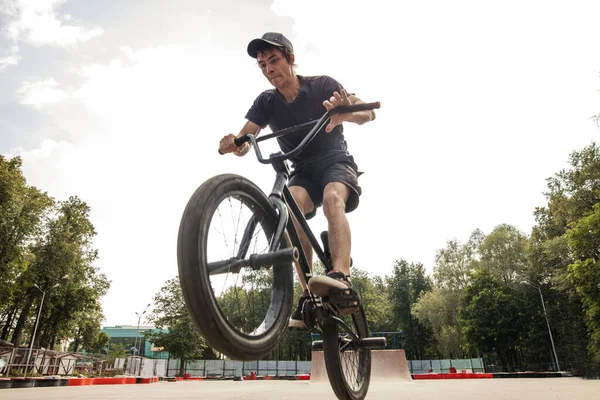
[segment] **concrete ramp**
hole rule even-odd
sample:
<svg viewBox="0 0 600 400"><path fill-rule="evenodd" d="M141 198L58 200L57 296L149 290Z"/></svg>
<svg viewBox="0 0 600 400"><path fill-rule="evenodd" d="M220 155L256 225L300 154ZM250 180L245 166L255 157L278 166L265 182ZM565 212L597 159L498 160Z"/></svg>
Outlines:
<svg viewBox="0 0 600 400"><path fill-rule="evenodd" d="M311 373L310 378L310 383L321 383L328 382L328 377L324 361L324 351L312 351Z"/></svg>
<svg viewBox="0 0 600 400"><path fill-rule="evenodd" d="M372 350L371 375L371 381L413 381L408 366L405 351L401 349L402 350Z"/></svg>
<svg viewBox="0 0 600 400"><path fill-rule="evenodd" d="M404 350L372 350L371 375L371 381L412 381L412 379ZM310 382L315 383L328 382L328 378L324 360L323 351L312 351L312 361Z"/></svg>

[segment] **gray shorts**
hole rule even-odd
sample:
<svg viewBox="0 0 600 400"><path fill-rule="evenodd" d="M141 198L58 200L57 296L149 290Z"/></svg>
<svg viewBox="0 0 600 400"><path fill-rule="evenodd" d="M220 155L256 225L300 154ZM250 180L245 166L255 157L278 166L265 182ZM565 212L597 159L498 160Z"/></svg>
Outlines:
<svg viewBox="0 0 600 400"><path fill-rule="evenodd" d="M322 204L324 189L327 184L333 182L339 182L345 184L350 190L349 198L346 203L346 213L351 212L357 208L359 203L359 198L362 192L361 188L358 184L358 178L362 173L358 172L356 164L353 161L352 157L349 157L348 161L342 161L331 164L315 165L308 168L301 168L292 172L288 186L299 186L304 188L308 193L315 206L314 210L304 216L307 220L313 218L316 214L317 210Z"/></svg>

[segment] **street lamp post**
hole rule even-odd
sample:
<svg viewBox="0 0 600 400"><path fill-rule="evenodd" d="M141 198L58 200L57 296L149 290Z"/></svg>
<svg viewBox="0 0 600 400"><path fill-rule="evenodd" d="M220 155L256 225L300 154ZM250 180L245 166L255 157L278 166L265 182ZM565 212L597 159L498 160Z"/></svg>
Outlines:
<svg viewBox="0 0 600 400"><path fill-rule="evenodd" d="M140 365L138 371L138 375L141 371L141 356L139 356L139 355L141 351L142 350L138 349L137 344L139 333L139 328L142 316L145 314L148 308L151 304L149 303L141 313L135 312L135 313L138 317L138 321L135 340L134 345L135 351L138 356L139 363ZM140 339L140 347L141 349L141 344L142 342Z"/></svg>
<svg viewBox="0 0 600 400"><path fill-rule="evenodd" d="M40 304L36 321L33 334L31 340L27 358L27 364L26 364L24 376L28 375L27 374L28 365L29 365L33 346L35 339L37 331L38 325L42 310L45 297L45 293L49 290L44 291L36 284L32 285L39 290L42 294L42 298ZM49 289L54 289L60 285L61 284L56 284Z"/></svg>
<svg viewBox="0 0 600 400"><path fill-rule="evenodd" d="M549 321L546 310L543 295L541 289L541 285L537 284L532 284L532 283L528 281L524 281L524 283L528 284L537 288L540 296L544 313L545 318L547 325L552 348L557 371L560 371L560 367L559 362L556 351L554 342L553 337L550 326Z"/></svg>
<svg viewBox="0 0 600 400"><path fill-rule="evenodd" d="M546 321L550 338L553 352L556 364L557 371L560 371L560 367L559 362L556 351L550 326L548 318L546 311L544 300L541 289L541 286L537 286L540 296Z"/></svg>

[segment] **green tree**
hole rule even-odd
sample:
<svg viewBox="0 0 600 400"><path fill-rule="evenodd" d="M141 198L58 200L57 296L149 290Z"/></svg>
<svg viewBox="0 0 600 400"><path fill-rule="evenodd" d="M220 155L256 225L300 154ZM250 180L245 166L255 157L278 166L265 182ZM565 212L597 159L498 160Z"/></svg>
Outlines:
<svg viewBox="0 0 600 400"><path fill-rule="evenodd" d="M412 309L412 313L419 321L427 326L431 329L433 335L432 339L435 343L439 356L445 358L461 358L466 355L463 348L463 341L461 328L458 320L458 316L461 300L461 292L436 287L431 291L423 293Z"/></svg>
<svg viewBox="0 0 600 400"><path fill-rule="evenodd" d="M487 269L492 273L497 276L505 283L512 283L519 282L524 272L527 268L527 255L526 251L528 237L509 224L501 224L494 228L492 232L485 237L479 248L481 259L480 263L481 267Z"/></svg>
<svg viewBox="0 0 600 400"><path fill-rule="evenodd" d="M365 310L369 327L372 332L390 331L395 329L390 317L392 314L392 307L388 297L388 288L384 280L380 277L371 275L367 272L352 266L351 274L352 286L360 294L362 304Z"/></svg>
<svg viewBox="0 0 600 400"><path fill-rule="evenodd" d="M569 267L569 275L581 298L584 306L586 323L590 337L589 351L594 356L596 363L600 363L600 203L596 203L593 207L593 212L575 222L567 232L568 243L573 250L575 260Z"/></svg>
<svg viewBox="0 0 600 400"><path fill-rule="evenodd" d="M98 331L90 342L85 348L89 353L93 353L97 354L102 352L106 348L110 341L109 336L104 332Z"/></svg>
<svg viewBox="0 0 600 400"><path fill-rule="evenodd" d="M454 291L456 290L461 291L468 285L470 273L478 267L479 253L479 249L484 238L483 232L477 229L472 232L467 243L463 244L456 239L448 241L446 247L437 251L435 259L436 265L434 269L434 279L437 287Z"/></svg>
<svg viewBox="0 0 600 400"><path fill-rule="evenodd" d="M522 311L526 305L520 303L511 286L506 285L502 280L485 269L480 269L473 273L470 283L465 290L465 306L459 310L459 316L466 341L469 348L484 354L488 359L495 363L499 362L504 365L509 366L517 364L517 357L516 347L522 333L521 328L524 322Z"/></svg>
<svg viewBox="0 0 600 400"><path fill-rule="evenodd" d="M418 320L412 313L412 308L423 293L432 289L432 283L430 278L425 275L425 271L423 265L419 263L415 264L410 264L404 260L396 261L393 271L393 275L388 279L389 293L392 315L396 330L401 330L403 334L404 345L408 358L413 359L424 359L433 353L432 344L432 334L429 328Z"/></svg>
<svg viewBox="0 0 600 400"><path fill-rule="evenodd" d="M19 310L15 308L13 303L16 297L22 296L23 292L19 284L19 277L29 266L33 260L28 246L42 234L43 219L45 214L53 204L53 199L36 188L28 185L21 169L22 161L18 156L8 160L0 155L0 312L6 315L5 322L0 338L7 341L9 332L19 314Z"/></svg>
<svg viewBox="0 0 600 400"><path fill-rule="evenodd" d="M413 307L413 315L422 323L429 327L432 333L432 344L437 350L438 355L444 357L460 357L464 356L462 331L458 317L458 313L462 302L463 292L469 283L471 272L478 268L480 260L480 248L484 240L485 236L481 230L475 229L465 244L454 238L446 243L446 247L437 251L435 259L436 263L433 276L435 285L433 290L422 294Z"/></svg>
<svg viewBox="0 0 600 400"><path fill-rule="evenodd" d="M591 339L587 332L590 327L586 325L586 312L577 276L570 276L577 273L577 268L568 268L577 260L573 249L569 244L567 233L569 226L593 213L593 208L600 200L600 149L595 142L581 150L572 152L569 158L570 167L560 171L548 180L548 191L545 193L548 203L545 207L536 208L535 213L536 223L530 236L528 257L529 261L529 268L526 272L527 280L544 283L547 291L558 294L554 301L548 303L547 311L556 334L555 339L558 356L561 361L561 367L571 368L577 374L590 369L586 346Z"/></svg>
<svg viewBox="0 0 600 400"><path fill-rule="evenodd" d="M260 269L255 271L246 270L240 273L240 277L219 296L217 300L221 309L225 312L230 323L246 332L250 332L257 328L262 322L270 306L273 283L273 275L271 270L264 269Z"/></svg>
<svg viewBox="0 0 600 400"><path fill-rule="evenodd" d="M183 375L185 368L185 362L200 359L205 356L206 344L190 317L189 312L183 298L183 295L178 278L168 280L154 298L155 307L148 318L158 330L145 332L145 336L158 347L162 347L170 353L171 357L180 359L180 369L179 374Z"/></svg>
<svg viewBox="0 0 600 400"><path fill-rule="evenodd" d="M108 360L109 364L113 364L116 358L123 358L127 357L127 350L124 346L123 343L110 343L108 353Z"/></svg>
<svg viewBox="0 0 600 400"><path fill-rule="evenodd" d="M96 232L89 218L89 206L77 197L71 197L66 201L60 202L55 212L55 217L48 220L45 229L46 235L32 246L32 252L35 257L34 261L21 277L21 283L24 295L14 305L19 311L19 317L13 332L12 340L15 345L20 345L24 328L29 321L29 328L33 331L33 321L28 317L33 306L38 309L41 298L41 292L34 288L34 284L46 292L45 301L39 323L37 339L39 345L50 348L63 339L71 337L74 323L79 312L100 312L100 298L105 295L110 284L104 275L100 273L93 263L97 257L97 250L92 248L92 239Z"/></svg>

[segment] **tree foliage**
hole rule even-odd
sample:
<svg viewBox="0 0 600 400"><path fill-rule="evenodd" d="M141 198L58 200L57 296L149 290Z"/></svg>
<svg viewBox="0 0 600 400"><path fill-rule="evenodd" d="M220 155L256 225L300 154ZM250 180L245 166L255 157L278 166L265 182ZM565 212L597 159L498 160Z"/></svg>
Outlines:
<svg viewBox="0 0 600 400"><path fill-rule="evenodd" d="M156 330L145 332L145 336L157 346L163 348L170 353L171 357L180 359L180 374L183 374L186 361L204 358L207 345L192 321L184 301L178 277L169 280L154 297L154 308L148 319L155 325Z"/></svg>
<svg viewBox="0 0 600 400"><path fill-rule="evenodd" d="M431 330L424 324L417 319L412 313L412 309L422 294L431 290L432 284L431 279L426 276L423 264L408 263L404 260L396 261L392 275L389 279L389 300L391 304L392 319L395 325L396 330L402 331L404 344L408 358L425 359L432 353Z"/></svg>
<svg viewBox="0 0 600 400"><path fill-rule="evenodd" d="M94 264L98 253L92 246L92 240L96 233L94 227L89 218L90 209L86 203L74 195L64 201L55 201L34 187L28 186L21 170L22 162L17 156L9 161L0 156L0 270L0 320L2 324L1 339L11 341L18 347L25 340L31 341L42 297L44 301L38 324L34 347L55 348L61 341L75 338L83 326L77 327L85 320L91 320L97 329L103 317L99 300L106 294L110 283Z"/></svg>
<svg viewBox="0 0 600 400"><path fill-rule="evenodd" d="M574 223L567 233L568 242L573 251L575 260L569 267L569 275L582 300L585 312L585 319L590 337L589 349L596 360L600 362L600 203L596 203L593 207L593 212Z"/></svg>
<svg viewBox="0 0 600 400"><path fill-rule="evenodd" d="M467 345L478 352L485 353L507 365L514 365L517 345L521 336L521 330L524 323L523 312L526 306L520 302L512 287L503 282L502 278L485 269L481 269L473 272L470 284L465 289L465 306L460 309L459 316Z"/></svg>
<svg viewBox="0 0 600 400"><path fill-rule="evenodd" d="M15 297L21 296L23 292L21 285L20 275L27 270L34 258L30 251L29 246L41 237L44 217L54 203L53 199L36 188L28 185L21 171L22 161L18 156L9 160L0 155L0 307L15 301Z"/></svg>
<svg viewBox="0 0 600 400"><path fill-rule="evenodd" d="M594 304L589 296L594 282L593 256L589 257L593 252L595 243L594 226L594 215L600 201L600 148L597 143L593 143L581 150L572 152L569 158L570 168L561 170L548 180L547 206L535 209L536 224L532 231L530 259L530 275L539 282L546 282L548 290L561 294L556 301L549 303L548 312L558 333L557 338L557 350L560 358L568 360L567 364L574 370L589 371L593 369L585 355L586 347L592 357L598 353L598 345L594 338L596 330L594 319Z"/></svg>

